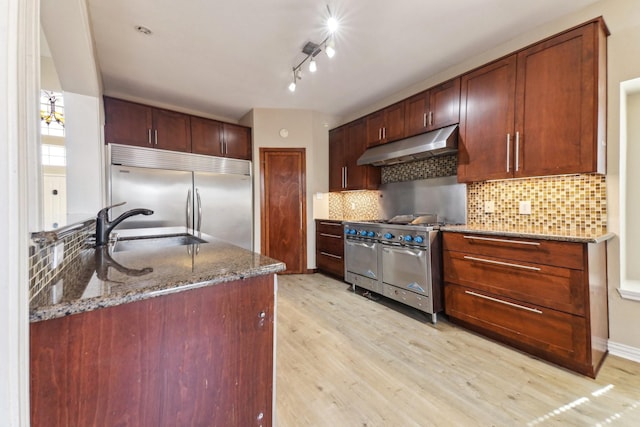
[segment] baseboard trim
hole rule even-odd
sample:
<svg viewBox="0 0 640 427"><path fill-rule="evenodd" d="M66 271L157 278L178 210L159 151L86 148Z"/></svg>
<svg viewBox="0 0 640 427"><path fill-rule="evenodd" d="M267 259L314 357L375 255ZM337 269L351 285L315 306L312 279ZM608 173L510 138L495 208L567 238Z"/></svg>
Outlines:
<svg viewBox="0 0 640 427"><path fill-rule="evenodd" d="M610 354L617 356L634 361L640 363L640 348L634 347L619 343L608 341L608 349Z"/></svg>

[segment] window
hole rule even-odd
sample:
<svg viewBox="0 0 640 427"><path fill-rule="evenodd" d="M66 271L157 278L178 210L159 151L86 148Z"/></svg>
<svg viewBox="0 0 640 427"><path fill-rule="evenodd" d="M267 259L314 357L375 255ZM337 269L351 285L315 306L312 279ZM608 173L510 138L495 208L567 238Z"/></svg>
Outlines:
<svg viewBox="0 0 640 427"><path fill-rule="evenodd" d="M40 103L41 129L41 134L55 136L64 137L65 133L64 126L64 102L62 93L44 90L41 90Z"/></svg>
<svg viewBox="0 0 640 427"><path fill-rule="evenodd" d="M42 144L42 166L66 166L66 152L65 147L60 145Z"/></svg>

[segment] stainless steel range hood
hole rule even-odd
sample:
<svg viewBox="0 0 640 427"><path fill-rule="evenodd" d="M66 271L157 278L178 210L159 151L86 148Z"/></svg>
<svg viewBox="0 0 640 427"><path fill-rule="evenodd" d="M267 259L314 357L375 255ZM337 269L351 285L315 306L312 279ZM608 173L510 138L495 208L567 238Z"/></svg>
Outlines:
<svg viewBox="0 0 640 427"><path fill-rule="evenodd" d="M376 166L384 166L414 161L424 159L430 157L457 153L458 135L458 125L456 124L423 134L397 141L377 146L367 149L363 155L357 160L357 165L365 165L370 164Z"/></svg>

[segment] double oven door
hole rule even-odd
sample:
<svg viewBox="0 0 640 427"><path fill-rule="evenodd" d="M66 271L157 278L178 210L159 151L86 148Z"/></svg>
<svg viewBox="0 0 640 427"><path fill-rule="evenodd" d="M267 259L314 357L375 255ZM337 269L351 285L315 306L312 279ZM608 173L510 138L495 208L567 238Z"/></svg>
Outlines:
<svg viewBox="0 0 640 427"><path fill-rule="evenodd" d="M376 240L362 239L345 238L345 281L352 284L354 288L358 286L378 293L382 293L381 281L380 281L378 257L378 248L380 244Z"/></svg>

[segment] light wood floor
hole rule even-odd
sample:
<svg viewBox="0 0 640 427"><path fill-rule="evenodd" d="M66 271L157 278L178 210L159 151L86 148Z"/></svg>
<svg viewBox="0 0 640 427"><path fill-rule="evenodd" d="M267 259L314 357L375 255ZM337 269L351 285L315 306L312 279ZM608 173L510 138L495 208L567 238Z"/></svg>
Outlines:
<svg viewBox="0 0 640 427"><path fill-rule="evenodd" d="M425 315L391 301L380 303L351 292L347 284L320 274L278 276L276 416L278 427L325 426L339 427L358 426L640 426L640 364L609 355L595 381L534 358L453 325L440 316L435 326L428 322Z"/></svg>

